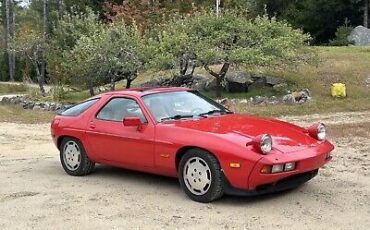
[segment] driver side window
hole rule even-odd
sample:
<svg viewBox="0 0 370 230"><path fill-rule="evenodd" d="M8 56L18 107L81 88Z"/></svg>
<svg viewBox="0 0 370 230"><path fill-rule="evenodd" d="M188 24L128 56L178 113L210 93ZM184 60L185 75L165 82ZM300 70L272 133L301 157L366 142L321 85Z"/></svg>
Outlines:
<svg viewBox="0 0 370 230"><path fill-rule="evenodd" d="M124 98L113 98L99 111L96 117L98 119L104 120L121 122L125 117L138 117L141 119L142 123L146 123L147 121L140 107L136 101L132 99Z"/></svg>

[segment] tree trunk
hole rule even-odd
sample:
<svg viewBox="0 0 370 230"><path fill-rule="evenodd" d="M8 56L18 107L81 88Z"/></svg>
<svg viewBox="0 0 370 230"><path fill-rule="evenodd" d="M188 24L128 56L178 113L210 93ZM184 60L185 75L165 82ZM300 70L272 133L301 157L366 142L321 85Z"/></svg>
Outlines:
<svg viewBox="0 0 370 230"><path fill-rule="evenodd" d="M42 69L40 65L36 63L35 68L36 66L36 71L39 87L42 95L45 96L44 82L42 78Z"/></svg>
<svg viewBox="0 0 370 230"><path fill-rule="evenodd" d="M228 62L225 62L222 67L219 73L214 72L212 69L211 70L207 64L204 65L204 67L210 74L216 78L216 96L217 98L221 98L222 97L222 93L223 89L222 84L229 69L230 65Z"/></svg>
<svg viewBox="0 0 370 230"><path fill-rule="evenodd" d="M216 80L216 98L221 98L222 96L222 92L223 90L222 85L222 81L221 77L217 77Z"/></svg>
<svg viewBox="0 0 370 230"><path fill-rule="evenodd" d="M368 28L368 20L369 0L365 0L364 9L364 27Z"/></svg>
<svg viewBox="0 0 370 230"><path fill-rule="evenodd" d="M57 10L58 14L57 16L59 20L61 20L63 15L64 5L63 0L58 0L57 4L59 5L57 5L58 11Z"/></svg>
<svg viewBox="0 0 370 230"><path fill-rule="evenodd" d="M128 78L127 77L126 89L127 89L131 88L131 84L133 80L134 79Z"/></svg>
<svg viewBox="0 0 370 230"><path fill-rule="evenodd" d="M47 29L47 23L46 0L43 0L42 3L42 8L43 26L43 36L41 56L41 75L39 81L40 88L43 95L44 97L45 95L45 90L43 90L43 86L45 82L45 72L46 67L45 54L46 41Z"/></svg>
<svg viewBox="0 0 370 230"><path fill-rule="evenodd" d="M12 1L11 14L10 33L11 39L14 39L15 31L15 4L14 0ZM12 81L16 80L15 79L15 53L13 52L9 55L11 55L11 65L10 65L12 76L10 79Z"/></svg>
<svg viewBox="0 0 370 230"><path fill-rule="evenodd" d="M89 92L91 96L94 96L95 95L93 86L91 85L89 85Z"/></svg>
<svg viewBox="0 0 370 230"><path fill-rule="evenodd" d="M111 76L111 81L110 90L113 91L115 90L115 86L116 78L114 75L112 78Z"/></svg>
<svg viewBox="0 0 370 230"><path fill-rule="evenodd" d="M91 79L89 77L87 80L89 92L90 94L90 96L94 96L95 95L94 91L94 87Z"/></svg>
<svg viewBox="0 0 370 230"><path fill-rule="evenodd" d="M9 44L11 39L10 34L10 6L9 1L11 0L5 0L5 44L8 62L8 69L9 81L14 81L14 75L12 65L12 56L10 51L9 50Z"/></svg>

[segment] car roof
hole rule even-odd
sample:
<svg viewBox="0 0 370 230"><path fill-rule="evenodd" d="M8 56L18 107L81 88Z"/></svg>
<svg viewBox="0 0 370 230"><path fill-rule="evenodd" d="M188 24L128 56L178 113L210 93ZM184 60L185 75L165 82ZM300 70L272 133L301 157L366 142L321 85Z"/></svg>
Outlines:
<svg viewBox="0 0 370 230"><path fill-rule="evenodd" d="M191 89L184 87L141 87L139 88L133 88L120 90L112 91L101 94L102 95L124 95L139 96L139 97L151 94L164 92L168 92L187 91Z"/></svg>

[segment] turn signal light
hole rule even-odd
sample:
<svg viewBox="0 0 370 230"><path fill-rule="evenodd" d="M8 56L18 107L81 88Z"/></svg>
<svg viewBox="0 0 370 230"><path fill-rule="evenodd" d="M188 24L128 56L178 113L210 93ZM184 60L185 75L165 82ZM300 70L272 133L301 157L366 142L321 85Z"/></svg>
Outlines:
<svg viewBox="0 0 370 230"><path fill-rule="evenodd" d="M269 165L265 165L261 168L260 172L263 174L277 173L286 171L285 172L294 170L296 167L296 162L290 162L288 163L283 164Z"/></svg>

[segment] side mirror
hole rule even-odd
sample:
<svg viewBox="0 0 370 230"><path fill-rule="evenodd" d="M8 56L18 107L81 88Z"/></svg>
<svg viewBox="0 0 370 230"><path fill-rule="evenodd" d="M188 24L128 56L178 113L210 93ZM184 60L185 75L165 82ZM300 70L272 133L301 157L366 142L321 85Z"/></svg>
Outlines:
<svg viewBox="0 0 370 230"><path fill-rule="evenodd" d="M142 125L141 119L138 117L125 117L123 120L123 125L129 127L134 127L134 126L138 127Z"/></svg>

